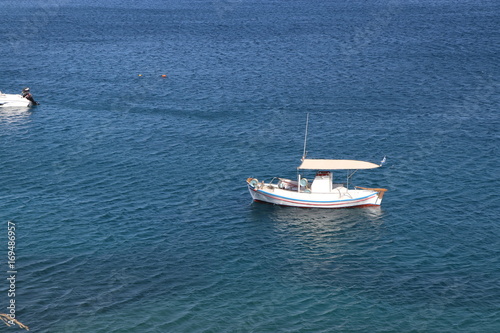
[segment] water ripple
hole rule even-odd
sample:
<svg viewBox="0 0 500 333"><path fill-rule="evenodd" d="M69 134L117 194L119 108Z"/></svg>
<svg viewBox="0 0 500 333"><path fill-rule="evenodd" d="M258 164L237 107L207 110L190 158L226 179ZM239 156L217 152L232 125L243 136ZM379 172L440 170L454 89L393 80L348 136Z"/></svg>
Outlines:
<svg viewBox="0 0 500 333"><path fill-rule="evenodd" d="M133 5L128 1L104 5L90 1L19 11L18 3L8 2L0 27L8 41L0 59L2 90L30 84L41 106L28 110L0 108L0 183L3 221L16 221L19 281L17 299L19 320L39 332L332 332L495 332L499 329L498 210L498 77L497 44L491 41L498 9L490 3L472 3L330 2L295 2L285 6L272 2L186 2L166 5L155 0ZM366 159L377 163L387 154L387 164L382 168L355 173L355 185L389 188L381 209L305 210L252 203L245 187L245 178L295 177L302 152L305 114L310 113L308 157Z"/></svg>

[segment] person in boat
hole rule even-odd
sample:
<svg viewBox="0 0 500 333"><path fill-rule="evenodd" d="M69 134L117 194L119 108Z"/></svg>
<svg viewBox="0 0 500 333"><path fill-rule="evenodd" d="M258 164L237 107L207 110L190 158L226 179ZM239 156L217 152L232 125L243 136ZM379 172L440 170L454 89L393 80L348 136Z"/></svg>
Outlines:
<svg viewBox="0 0 500 333"><path fill-rule="evenodd" d="M27 88L24 88L22 92L22 96L28 100L33 104L31 105L39 105L39 103L35 101L33 97L30 92L30 88L26 87Z"/></svg>

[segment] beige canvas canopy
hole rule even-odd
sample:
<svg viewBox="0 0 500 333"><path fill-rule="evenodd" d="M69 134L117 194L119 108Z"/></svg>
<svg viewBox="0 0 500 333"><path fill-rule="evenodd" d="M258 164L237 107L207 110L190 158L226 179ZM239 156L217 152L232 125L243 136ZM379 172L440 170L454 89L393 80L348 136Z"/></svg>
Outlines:
<svg viewBox="0 0 500 333"><path fill-rule="evenodd" d="M304 159L298 169L319 170L347 170L368 169L377 168L381 166L374 163L362 161L354 160L342 160L320 159Z"/></svg>

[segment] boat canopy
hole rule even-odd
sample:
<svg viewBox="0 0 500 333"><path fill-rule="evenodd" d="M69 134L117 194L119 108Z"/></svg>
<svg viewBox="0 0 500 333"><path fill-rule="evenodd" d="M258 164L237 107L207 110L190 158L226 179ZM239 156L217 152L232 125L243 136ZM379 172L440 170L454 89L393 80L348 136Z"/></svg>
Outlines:
<svg viewBox="0 0 500 333"><path fill-rule="evenodd" d="M362 161L354 160L342 160L320 159L304 159L298 169L315 170L349 170L368 169L377 168L381 166L374 163Z"/></svg>

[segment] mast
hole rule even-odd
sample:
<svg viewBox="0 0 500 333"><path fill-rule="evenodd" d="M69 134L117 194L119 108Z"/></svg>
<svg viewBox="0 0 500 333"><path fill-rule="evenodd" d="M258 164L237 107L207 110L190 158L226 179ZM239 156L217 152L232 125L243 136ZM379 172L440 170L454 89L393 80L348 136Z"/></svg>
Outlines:
<svg viewBox="0 0 500 333"><path fill-rule="evenodd" d="M308 127L309 113L307 113L306 122L306 127L304 140L304 144L303 155L301 160L304 161L306 157L307 152L306 149L307 141ZM300 192L301 175L299 171L299 169L297 169L298 180L297 183L297 191Z"/></svg>
<svg viewBox="0 0 500 333"><path fill-rule="evenodd" d="M302 162L306 157L307 152L306 149L307 139L308 131L308 127L309 113L307 113L306 122L306 126L304 142L304 147L303 151Z"/></svg>

